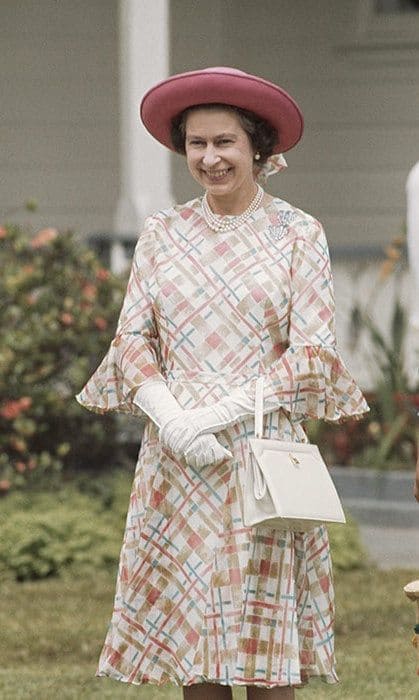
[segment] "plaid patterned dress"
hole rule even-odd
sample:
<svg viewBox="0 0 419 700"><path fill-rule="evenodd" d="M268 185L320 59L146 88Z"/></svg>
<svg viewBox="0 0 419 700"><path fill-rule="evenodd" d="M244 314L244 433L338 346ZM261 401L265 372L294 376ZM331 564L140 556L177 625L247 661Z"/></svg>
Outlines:
<svg viewBox="0 0 419 700"><path fill-rule="evenodd" d="M210 682L228 685L299 686L315 675L330 683L337 681L334 663L334 602L328 536L323 526L306 533L281 532L265 528L245 528L242 518L242 487L249 436L253 434L253 420L246 420L218 434L220 441L233 453L233 459L197 470L161 450L153 423L146 423L133 484L119 566L114 610L96 674L134 684L171 682L180 685ZM312 217L277 198L258 210L238 230L216 234L208 228L202 216L200 198L149 217L139 239L116 335L104 360L77 398L89 410L100 412L114 410L142 415L131 399L140 385L151 379L163 377L183 408L212 404L239 384L253 397L257 375L264 374L267 395L277 398L279 409L265 418L265 436L305 441L299 419L310 417L334 420L366 412L367 407L361 393L339 357L335 344L333 295L327 245L322 228Z"/></svg>

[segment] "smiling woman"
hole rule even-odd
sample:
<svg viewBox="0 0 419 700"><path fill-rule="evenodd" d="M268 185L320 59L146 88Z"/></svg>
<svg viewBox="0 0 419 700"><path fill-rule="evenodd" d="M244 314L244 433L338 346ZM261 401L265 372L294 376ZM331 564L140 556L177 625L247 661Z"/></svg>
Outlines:
<svg viewBox="0 0 419 700"><path fill-rule="evenodd" d="M185 145L187 165L192 176L206 191L208 204L217 214L242 214L257 192L254 176L254 159L255 155L250 139L242 127L238 117L230 111L220 108L214 111L204 108L189 111L186 120L186 132Z"/></svg>
<svg viewBox="0 0 419 700"><path fill-rule="evenodd" d="M135 474L121 555L113 615L96 674L135 684L181 684L185 699L231 700L232 685L246 686L248 700L292 700L295 690L316 676L331 684L337 681L334 657L334 598L327 528L318 526L307 533L243 525L243 488L249 439L254 435L255 388L259 376L265 376L265 437L306 442L301 420L308 417L335 421L366 412L367 405L340 357L335 342L333 293L327 244L321 224L308 214L265 192L259 183L261 177L286 167L281 153L293 147L301 137L303 124L299 107L283 89L265 80L231 68L213 68L174 76L152 88L142 100L141 117L147 129L166 147L184 154L192 177L204 188L203 196L149 216L137 245L127 291L116 335L106 356L77 399L90 410L130 412L147 420Z"/></svg>

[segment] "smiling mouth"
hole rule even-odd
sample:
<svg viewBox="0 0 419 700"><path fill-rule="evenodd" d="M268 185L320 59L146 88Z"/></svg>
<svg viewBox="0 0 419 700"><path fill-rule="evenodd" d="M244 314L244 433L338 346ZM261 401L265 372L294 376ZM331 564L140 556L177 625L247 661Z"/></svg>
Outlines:
<svg viewBox="0 0 419 700"><path fill-rule="evenodd" d="M206 176L210 178L211 179L221 179L227 175L230 172L231 168L226 168L221 170L210 172L212 171L204 171Z"/></svg>

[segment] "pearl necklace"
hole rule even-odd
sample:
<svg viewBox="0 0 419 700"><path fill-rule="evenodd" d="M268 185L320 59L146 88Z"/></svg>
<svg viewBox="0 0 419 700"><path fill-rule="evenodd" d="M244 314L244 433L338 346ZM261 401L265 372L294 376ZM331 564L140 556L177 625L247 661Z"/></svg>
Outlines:
<svg viewBox="0 0 419 700"><path fill-rule="evenodd" d="M220 232L230 231L240 227L253 213L260 205L264 195L264 189L257 183L257 192L246 210L239 215L220 215L214 214L209 205L207 197L207 193L205 193L202 199L202 209L204 218L207 224L213 231Z"/></svg>

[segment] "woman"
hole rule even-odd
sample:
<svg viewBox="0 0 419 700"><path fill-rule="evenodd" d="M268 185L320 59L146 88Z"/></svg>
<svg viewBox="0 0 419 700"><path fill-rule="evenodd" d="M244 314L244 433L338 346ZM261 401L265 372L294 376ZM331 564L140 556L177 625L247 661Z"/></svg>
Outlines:
<svg viewBox="0 0 419 700"><path fill-rule="evenodd" d="M294 100L280 88L260 78L229 68L213 68L174 76L152 88L143 99L140 115L147 129L164 145L185 155L191 175L205 190L204 196L149 216L136 248L130 279L116 334L106 357L77 399L93 411L119 410L147 418L132 491L120 562L114 611L97 672L132 684L173 682L184 687L184 698L231 698L232 685L246 685L249 700L294 698L294 690L315 675L330 683L336 682L333 646L334 603L327 529L321 526L306 534L243 526L242 489L248 436L252 436L255 383L259 374L265 375L265 436L306 441L300 421L306 417L336 420L365 413L367 407L361 393L341 361L335 346L333 297L327 244L321 225L308 214L264 192L256 180L286 166L281 153L296 144L302 135L302 116Z"/></svg>

